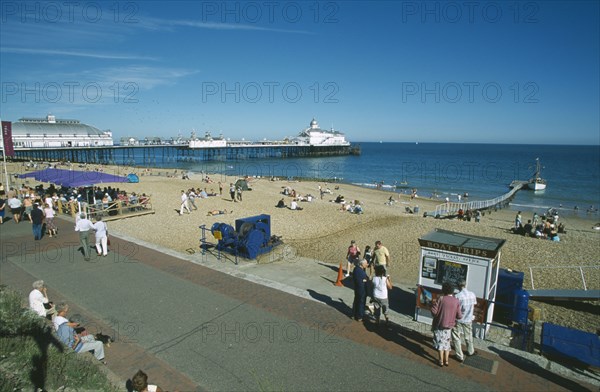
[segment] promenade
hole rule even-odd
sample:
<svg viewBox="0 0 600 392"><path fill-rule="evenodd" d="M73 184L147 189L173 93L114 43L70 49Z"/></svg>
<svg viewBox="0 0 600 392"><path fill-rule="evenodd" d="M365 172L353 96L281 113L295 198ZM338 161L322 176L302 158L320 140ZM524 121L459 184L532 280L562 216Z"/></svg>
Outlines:
<svg viewBox="0 0 600 392"><path fill-rule="evenodd" d="M78 238L71 221L56 219L60 236L34 241L30 224L7 220L0 226L1 256L0 283L21 291L25 300L34 280L42 279L47 283L49 296L54 302L67 301L71 306L71 315L80 314L89 330L115 336L116 341L105 351L109 369L123 383L140 368L149 374L150 381L170 391L216 390L227 391L258 390L345 390L497 390L501 391L598 390L598 378L575 374L543 358L486 341L476 341L479 353L462 364L452 359L449 368L439 368L426 326L413 322L414 297L409 286L394 287L391 294L392 324L388 327L358 323L349 318L353 294L351 287L334 287L338 269L322 262L296 257L283 247L272 255L280 260L269 264L241 263L235 266L229 257L218 260L211 254L181 254L110 231L112 243L108 257L96 257L94 251L91 261L86 262L80 252ZM200 251L196 242L189 247Z"/></svg>

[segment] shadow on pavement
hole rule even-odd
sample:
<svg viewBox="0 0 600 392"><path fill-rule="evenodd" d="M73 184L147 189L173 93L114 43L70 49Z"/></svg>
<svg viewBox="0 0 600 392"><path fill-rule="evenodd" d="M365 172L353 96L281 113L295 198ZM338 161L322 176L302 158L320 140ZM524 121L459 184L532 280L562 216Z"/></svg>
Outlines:
<svg viewBox="0 0 600 392"><path fill-rule="evenodd" d="M570 391L591 391L591 389L587 388L576 382L549 371L543 368L538 364L532 361L513 353L494 347L490 347L490 350L496 353L504 360L519 368L543 378Z"/></svg>
<svg viewBox="0 0 600 392"><path fill-rule="evenodd" d="M388 291L388 295L390 307L390 309L398 313L413 317L415 313L415 307L416 301L414 292L404 290L403 288L394 285L393 289Z"/></svg>
<svg viewBox="0 0 600 392"><path fill-rule="evenodd" d="M431 339L417 332L405 328L395 323L391 323L388 325L382 324L378 325L374 323L365 323L365 328L370 332L375 333L384 339L405 348L414 354L426 359L437 365L438 357L433 355L424 348L432 345Z"/></svg>
<svg viewBox="0 0 600 392"><path fill-rule="evenodd" d="M351 317L352 313L352 307L345 304L341 298L338 302L329 296L319 293L309 288L307 291L311 297L337 310L346 316Z"/></svg>

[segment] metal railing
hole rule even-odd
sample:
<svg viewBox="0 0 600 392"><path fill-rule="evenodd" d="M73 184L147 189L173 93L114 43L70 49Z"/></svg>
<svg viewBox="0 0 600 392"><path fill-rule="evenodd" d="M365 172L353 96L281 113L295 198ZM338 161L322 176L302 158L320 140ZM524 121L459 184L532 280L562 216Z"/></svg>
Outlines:
<svg viewBox="0 0 600 392"><path fill-rule="evenodd" d="M461 208L463 211L472 210L481 210L490 208L498 205L513 197L526 183L524 182L520 182L515 184L513 188L508 193L490 200L462 202L448 202L437 205L434 214L435 217L441 216L456 215Z"/></svg>
<svg viewBox="0 0 600 392"><path fill-rule="evenodd" d="M592 269L590 268L600 269L600 266L589 265L581 266L568 265L566 266L529 266L531 285L532 290L535 290L533 271L535 269L541 269L545 270L554 269L579 269L583 287L584 290L588 290L583 269Z"/></svg>
<svg viewBox="0 0 600 392"><path fill-rule="evenodd" d="M84 212L91 219L100 216L104 217L117 216L123 216L131 215L135 213L146 212L153 212L153 209L150 197L144 197L134 201L117 200L107 203L101 203L93 204L81 203L74 200L66 203L59 201L57 204L59 214L67 214L74 217L79 213Z"/></svg>

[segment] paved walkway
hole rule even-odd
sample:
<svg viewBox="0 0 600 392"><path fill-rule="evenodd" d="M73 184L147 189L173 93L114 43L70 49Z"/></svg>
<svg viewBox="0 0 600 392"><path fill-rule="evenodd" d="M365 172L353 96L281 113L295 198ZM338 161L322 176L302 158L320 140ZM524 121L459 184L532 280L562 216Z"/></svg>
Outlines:
<svg viewBox="0 0 600 392"><path fill-rule="evenodd" d="M452 360L449 368L439 368L425 327L411 320L411 308L415 301L409 286L393 289L393 324L388 328L355 322L349 318L352 296L351 288L333 286L338 271L329 265L296 257L283 247L271 257L282 259L272 264L242 263L235 265L228 259L217 260L213 255L183 255L113 233L110 256L84 261L72 223L59 219L60 237L33 242L30 224L8 221L0 227L1 250L0 282L28 293L34 280L43 278L49 286L49 294L55 302L65 300L72 304L71 314L81 313L89 329L116 336L116 342L107 349L108 368L124 382L140 368L148 373L152 381L169 390L514 390L596 390L599 382L594 378L577 379L550 361L486 342L480 342L480 355L469 358L464 365Z"/></svg>

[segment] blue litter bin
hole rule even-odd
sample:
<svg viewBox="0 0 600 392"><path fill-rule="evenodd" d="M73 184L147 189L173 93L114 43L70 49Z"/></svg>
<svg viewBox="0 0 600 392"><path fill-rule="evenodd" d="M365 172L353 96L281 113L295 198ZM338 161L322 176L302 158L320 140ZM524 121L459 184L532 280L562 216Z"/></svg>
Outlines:
<svg viewBox="0 0 600 392"><path fill-rule="evenodd" d="M522 289L518 289L515 293L513 313L512 321L523 325L527 324L528 320L528 312L529 294L527 290Z"/></svg>
<svg viewBox="0 0 600 392"><path fill-rule="evenodd" d="M506 269L500 269L498 275L497 289L495 298L496 304L494 311L494 320L504 324L509 324L514 319L513 314L513 309L515 301L515 293L523 287L524 273L516 271L510 271Z"/></svg>

